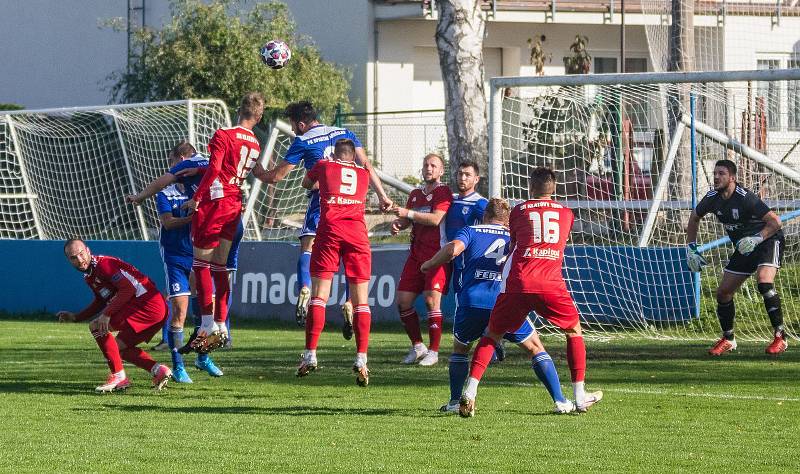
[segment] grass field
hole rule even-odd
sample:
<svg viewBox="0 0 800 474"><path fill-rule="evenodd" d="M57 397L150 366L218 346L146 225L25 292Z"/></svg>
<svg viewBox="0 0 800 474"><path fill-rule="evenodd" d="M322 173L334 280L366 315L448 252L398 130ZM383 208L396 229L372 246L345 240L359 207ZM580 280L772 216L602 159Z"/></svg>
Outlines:
<svg viewBox="0 0 800 474"><path fill-rule="evenodd" d="M589 342L588 389L604 389L606 399L585 415L552 415L550 399L534 377L527 360L513 347L506 362L489 368L479 393L476 417L468 420L436 411L448 396L446 362L432 368L399 366L407 345L404 334L381 326L373 335L370 354L371 384L365 389L357 387L350 372L352 344L344 341L333 326L322 336L319 355L322 369L301 380L292 375L303 340L303 331L291 326L250 326L234 330L234 350L214 353L226 376L215 380L191 368L194 385L173 385L158 393L149 390L149 376L136 367L126 367L134 385L125 393L95 395L92 388L104 379L107 369L85 325L61 325L40 321L0 320L0 447L0 472L353 472L357 471L476 472L717 472L800 472L797 442L800 435L800 349L794 346L778 360L765 357L762 344L740 344L739 353L711 361L705 354L706 343L634 341ZM567 390L569 380L562 339L545 339ZM166 362L168 355L160 351L156 358Z"/></svg>

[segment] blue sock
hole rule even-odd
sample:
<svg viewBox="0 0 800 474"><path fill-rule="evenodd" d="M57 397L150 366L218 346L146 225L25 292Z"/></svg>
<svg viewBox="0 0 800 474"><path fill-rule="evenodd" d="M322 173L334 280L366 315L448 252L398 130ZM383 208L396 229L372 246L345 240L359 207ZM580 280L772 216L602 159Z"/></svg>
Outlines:
<svg viewBox="0 0 800 474"><path fill-rule="evenodd" d="M209 358L209 354L207 353L198 353L197 356L197 362L201 364L204 364Z"/></svg>
<svg viewBox="0 0 800 474"><path fill-rule="evenodd" d="M561 389L559 377L554 364L551 358L547 352L543 351L535 355L531 361L533 369L537 377L545 386L553 401L564 402L565 399Z"/></svg>
<svg viewBox="0 0 800 474"><path fill-rule="evenodd" d="M346 276L344 279L344 289L345 287L344 294L344 301L346 301L350 300L350 295L349 284L347 281Z"/></svg>
<svg viewBox="0 0 800 474"><path fill-rule="evenodd" d="M168 315L162 327L162 341L168 342L169 338L169 334L170 326L172 315L172 311L171 304L168 304Z"/></svg>
<svg viewBox="0 0 800 474"><path fill-rule="evenodd" d="M311 288L310 262L311 258L311 252L302 252L298 260L297 265L297 270L298 278L297 276L298 292L303 287Z"/></svg>
<svg viewBox="0 0 800 474"><path fill-rule="evenodd" d="M469 357L465 354L456 354L454 353L450 355L449 362L450 401L458 400L461 398L463 386L466 380L469 370Z"/></svg>
<svg viewBox="0 0 800 474"><path fill-rule="evenodd" d="M190 296L190 305L193 316L193 320L195 327L199 328L201 324L201 309L199 299L195 296Z"/></svg>
<svg viewBox="0 0 800 474"><path fill-rule="evenodd" d="M167 342L170 349L172 361L173 369L176 369L183 366L183 359L181 354L176 350L183 346L183 329L169 327Z"/></svg>

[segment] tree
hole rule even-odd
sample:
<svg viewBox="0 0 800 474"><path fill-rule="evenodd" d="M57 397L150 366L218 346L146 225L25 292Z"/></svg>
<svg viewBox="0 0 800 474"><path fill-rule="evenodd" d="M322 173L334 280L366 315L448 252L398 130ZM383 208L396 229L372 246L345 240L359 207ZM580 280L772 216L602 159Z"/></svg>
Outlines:
<svg viewBox="0 0 800 474"><path fill-rule="evenodd" d="M435 36L445 92L445 115L449 156L452 170L458 170L458 163L466 160L474 160L479 164L484 174L488 167L488 139L485 92L484 87L483 41L485 29L485 19L480 0L441 0L436 3L438 12L438 21ZM481 187L485 190L488 180L484 179Z"/></svg>
<svg viewBox="0 0 800 474"><path fill-rule="evenodd" d="M287 6L279 1L261 2L245 13L241 8L242 0L172 0L172 21L159 30L143 29L135 31L136 56L132 59L129 70L116 71L108 78L113 84L110 88L112 101L137 102L194 98L220 98L234 111L245 91L262 91L273 116L289 102L304 99L311 100L319 110L332 111L337 103L349 104L347 94L349 83L346 71L322 59L319 52L310 41L295 34L295 26ZM276 38L285 39L292 49L292 58L286 68L276 71L268 69L260 60L259 49L266 41Z"/></svg>

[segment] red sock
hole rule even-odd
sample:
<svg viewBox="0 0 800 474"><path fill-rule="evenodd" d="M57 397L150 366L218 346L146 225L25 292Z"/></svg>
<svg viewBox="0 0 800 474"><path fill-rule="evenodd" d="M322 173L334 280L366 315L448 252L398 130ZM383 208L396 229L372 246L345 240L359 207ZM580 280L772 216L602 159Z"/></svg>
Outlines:
<svg viewBox="0 0 800 474"><path fill-rule="evenodd" d="M428 315L428 329L430 342L428 346L429 350L438 352L442 335L442 324L443 320L441 310L429 310Z"/></svg>
<svg viewBox="0 0 800 474"><path fill-rule="evenodd" d="M405 328L406 333L413 344L421 343L422 339L419 318L414 308L413 307L405 310L400 310L400 318Z"/></svg>
<svg viewBox="0 0 800 474"><path fill-rule="evenodd" d="M140 348L133 346L135 347L129 347L121 351L121 355L123 359L149 372L156 365L156 361L146 352Z"/></svg>
<svg viewBox="0 0 800 474"><path fill-rule="evenodd" d="M312 297L310 300L308 313L306 321L306 341L305 350L316 350L318 345L318 341L325 324L325 307L328 300L318 297Z"/></svg>
<svg viewBox="0 0 800 474"><path fill-rule="evenodd" d="M355 307L354 318L354 332L356 340L357 353L366 353L368 348L369 336L371 324L371 311L369 305L359 305Z"/></svg>
<svg viewBox="0 0 800 474"><path fill-rule="evenodd" d="M196 288L197 294L197 299L200 305L201 315L209 315L213 314L212 285L212 278L210 268L210 262L200 259L194 258L192 269L195 275Z"/></svg>
<svg viewBox="0 0 800 474"><path fill-rule="evenodd" d="M484 335L479 341L474 352L471 365L469 376L480 380L491 360L495 350L496 341Z"/></svg>
<svg viewBox="0 0 800 474"><path fill-rule="evenodd" d="M224 323L228 315L228 306L230 287L228 273L227 269L225 265L211 264L211 274L213 278L215 293L214 320L219 323Z"/></svg>
<svg viewBox="0 0 800 474"><path fill-rule="evenodd" d="M583 336L575 336L571 337L567 336L567 359L571 374L571 382L584 382L586 364L586 352Z"/></svg>
<svg viewBox="0 0 800 474"><path fill-rule="evenodd" d="M112 373L116 373L124 369L118 346L116 340L111 333L107 333L100 336L95 336L95 340L106 359L108 366Z"/></svg>

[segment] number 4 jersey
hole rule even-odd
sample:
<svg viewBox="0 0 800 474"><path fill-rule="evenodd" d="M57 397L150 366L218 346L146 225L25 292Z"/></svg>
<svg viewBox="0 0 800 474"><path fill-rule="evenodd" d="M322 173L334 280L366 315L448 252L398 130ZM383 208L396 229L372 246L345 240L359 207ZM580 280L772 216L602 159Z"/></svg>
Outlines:
<svg viewBox="0 0 800 474"><path fill-rule="evenodd" d="M234 196L241 200L240 186L255 165L260 153L260 144L252 131L240 126L229 128L221 128L215 132L209 144L210 157L209 166L195 193L194 199L198 201L213 200Z"/></svg>
<svg viewBox="0 0 800 474"><path fill-rule="evenodd" d="M308 178L319 183L321 211L317 234L329 233L333 232L343 235L352 235L359 240L366 237L365 208L365 201L369 186L369 172L363 167L351 161L331 160L319 160L308 173Z"/></svg>
<svg viewBox="0 0 800 474"><path fill-rule="evenodd" d="M562 273L562 264L566 245L573 223L574 217L571 210L551 200L529 200L514 207L511 213L509 224L511 236L511 254L503 269L504 293L549 293L566 290L566 286Z"/></svg>

